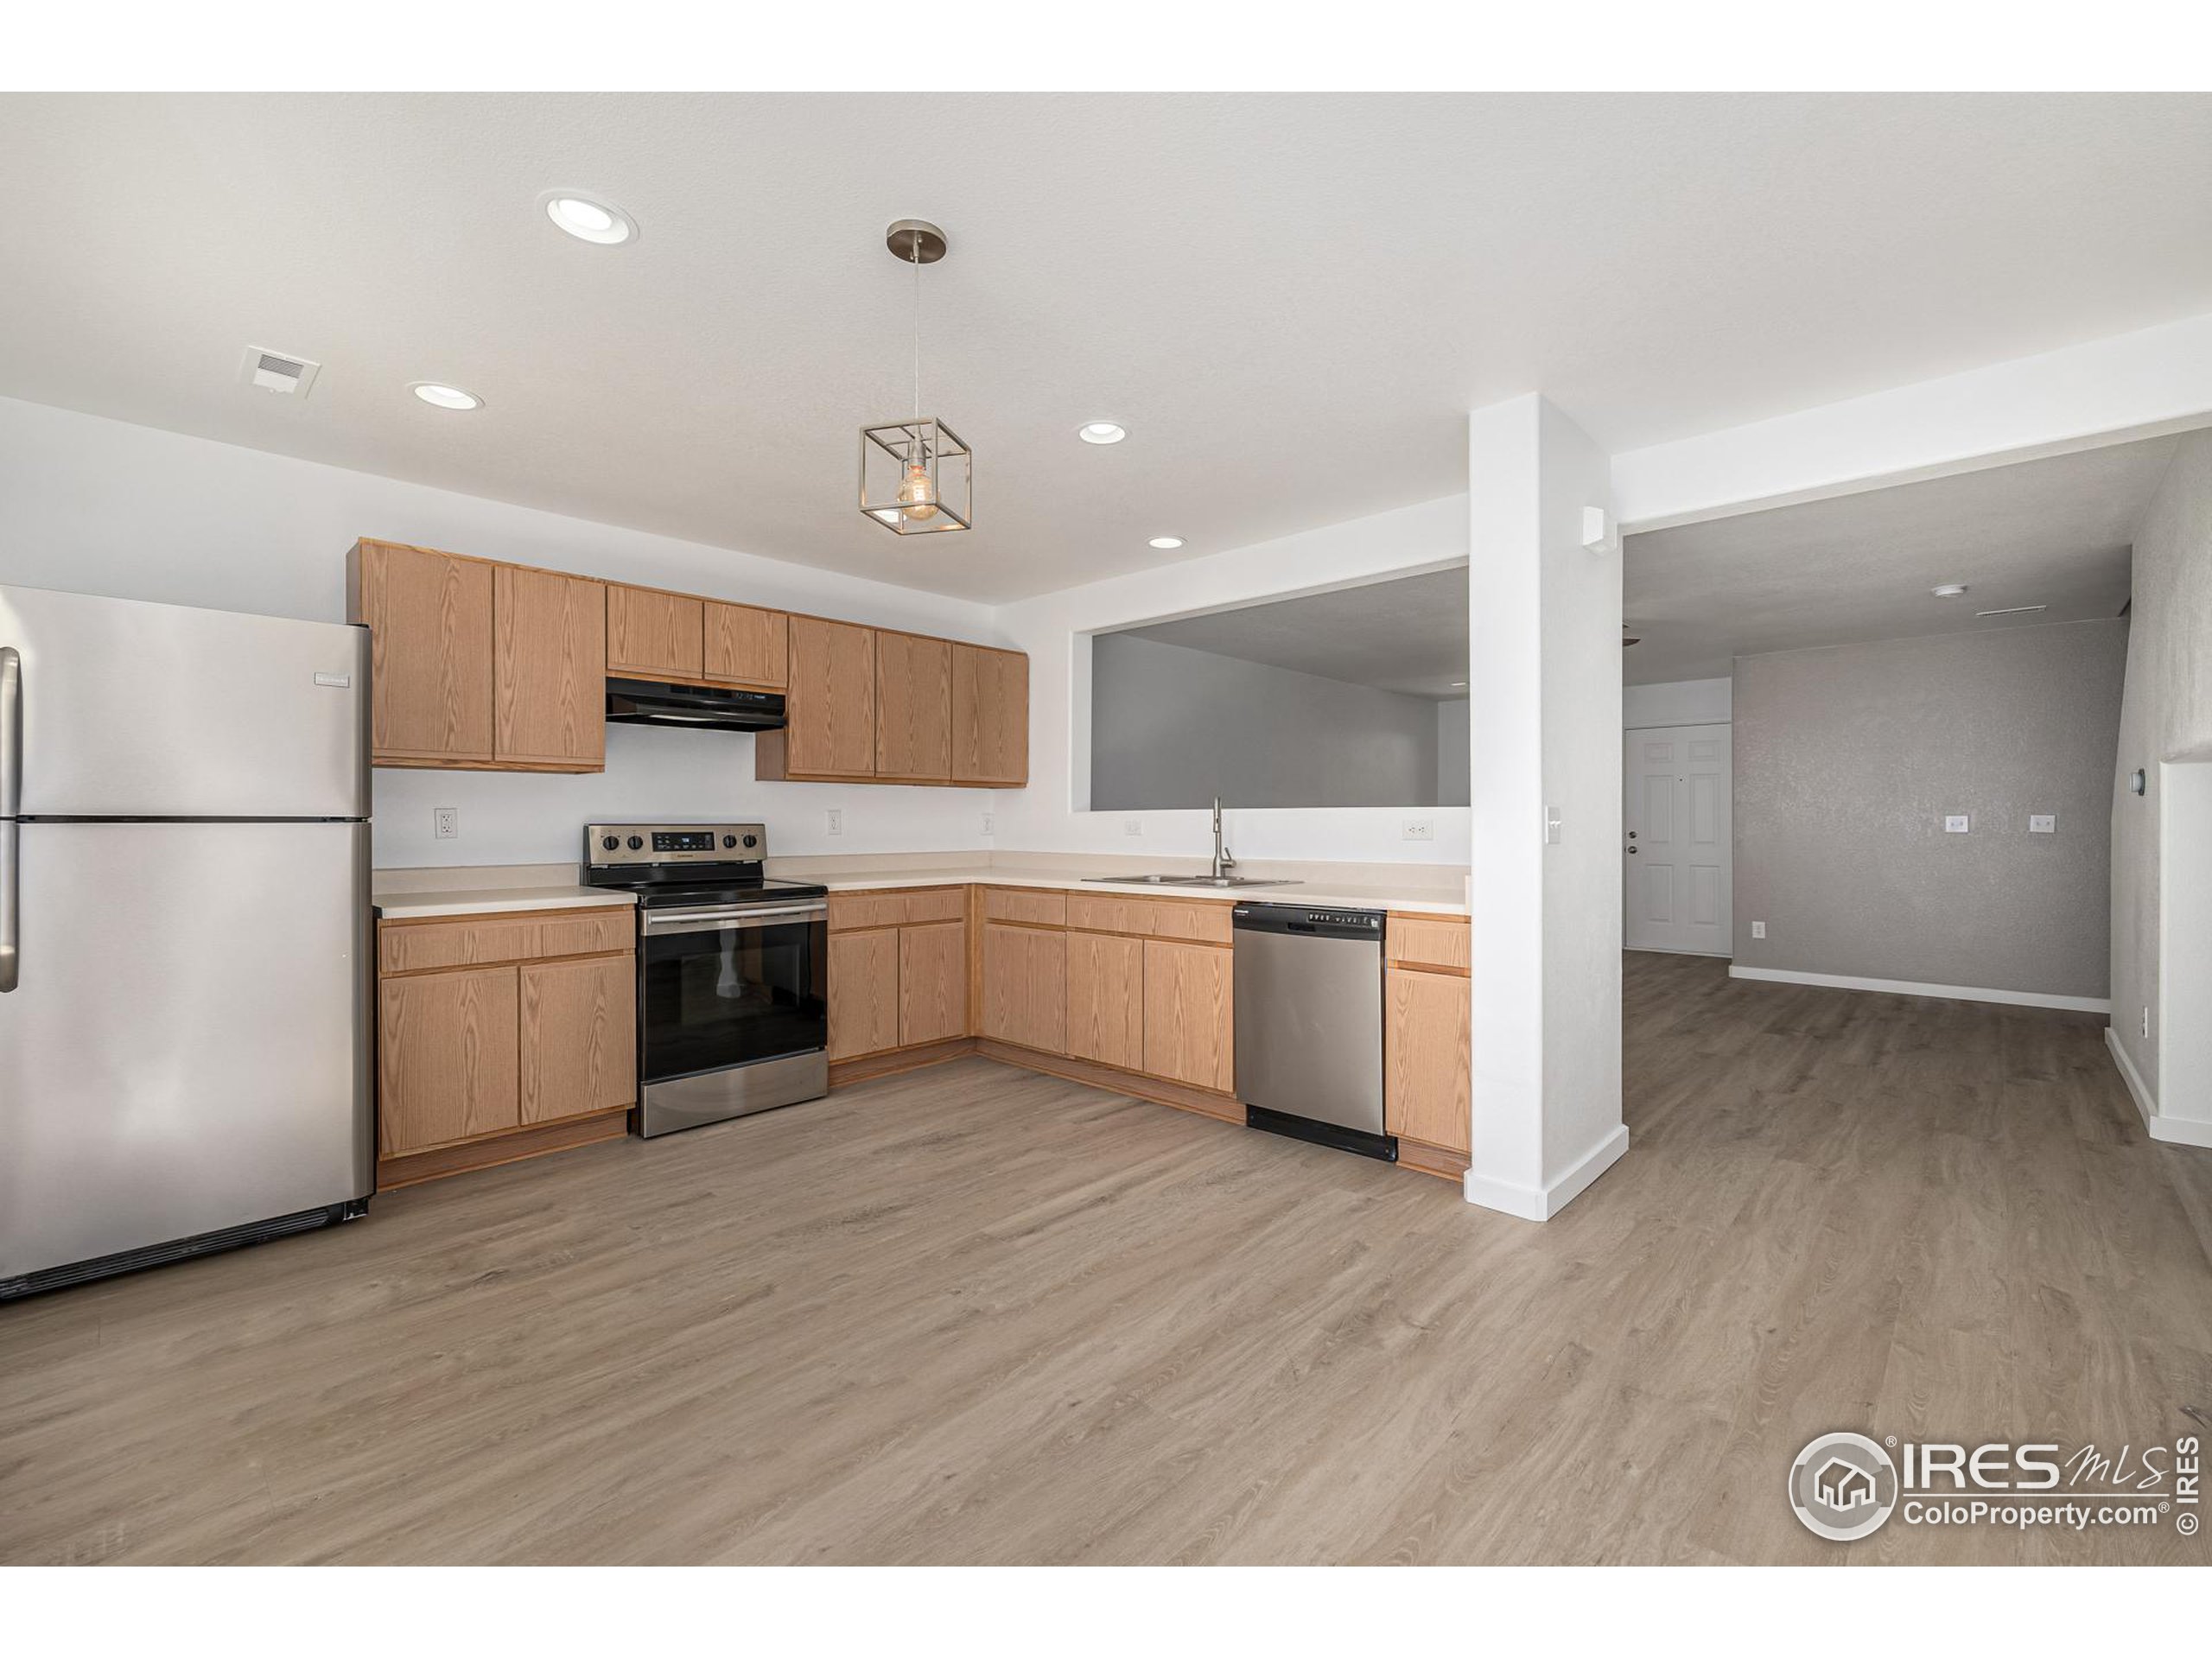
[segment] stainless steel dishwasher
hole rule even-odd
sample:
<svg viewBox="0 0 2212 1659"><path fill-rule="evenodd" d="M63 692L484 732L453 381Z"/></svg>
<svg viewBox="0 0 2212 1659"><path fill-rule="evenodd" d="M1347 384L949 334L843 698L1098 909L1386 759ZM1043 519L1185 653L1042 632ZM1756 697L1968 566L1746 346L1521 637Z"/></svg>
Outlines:
<svg viewBox="0 0 2212 1659"><path fill-rule="evenodd" d="M1386 1132L1383 1098L1383 912L1241 902L1233 908L1235 1077L1249 1125L1395 1162L1399 1153L1395 1138Z"/></svg>

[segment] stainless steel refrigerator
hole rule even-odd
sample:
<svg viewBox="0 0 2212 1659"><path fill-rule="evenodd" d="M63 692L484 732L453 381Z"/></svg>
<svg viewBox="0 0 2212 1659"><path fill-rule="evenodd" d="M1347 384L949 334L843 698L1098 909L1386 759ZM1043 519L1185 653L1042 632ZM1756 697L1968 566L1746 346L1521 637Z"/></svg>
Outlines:
<svg viewBox="0 0 2212 1659"><path fill-rule="evenodd" d="M358 1216L373 1188L372 938L369 893L368 633L354 627L0 586L0 1300Z"/></svg>

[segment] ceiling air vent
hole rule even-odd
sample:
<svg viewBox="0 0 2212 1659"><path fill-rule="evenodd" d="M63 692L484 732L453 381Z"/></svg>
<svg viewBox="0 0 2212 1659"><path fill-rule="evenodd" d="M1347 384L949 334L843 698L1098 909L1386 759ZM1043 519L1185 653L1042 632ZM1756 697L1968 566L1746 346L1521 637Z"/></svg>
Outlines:
<svg viewBox="0 0 2212 1659"><path fill-rule="evenodd" d="M248 347L241 368L241 381L264 390L285 395L305 396L310 389L321 365L316 361L256 347Z"/></svg>

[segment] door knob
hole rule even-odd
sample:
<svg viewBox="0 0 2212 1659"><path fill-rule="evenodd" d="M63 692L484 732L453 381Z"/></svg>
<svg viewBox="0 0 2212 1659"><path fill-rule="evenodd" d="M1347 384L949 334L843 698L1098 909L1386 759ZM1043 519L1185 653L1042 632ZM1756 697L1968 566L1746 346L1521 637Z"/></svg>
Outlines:
<svg viewBox="0 0 2212 1659"><path fill-rule="evenodd" d="M1626 850L1630 855L1635 855L1638 850L1635 846L1630 846Z"/></svg>

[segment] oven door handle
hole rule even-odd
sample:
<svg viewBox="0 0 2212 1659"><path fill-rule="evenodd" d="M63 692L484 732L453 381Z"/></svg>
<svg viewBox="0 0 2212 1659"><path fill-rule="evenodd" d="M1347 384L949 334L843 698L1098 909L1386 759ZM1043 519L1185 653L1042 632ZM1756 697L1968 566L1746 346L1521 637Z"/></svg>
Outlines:
<svg viewBox="0 0 2212 1659"><path fill-rule="evenodd" d="M676 913L658 917L648 914L643 923L643 933L651 936L709 931L742 931L785 924L793 918L827 918L826 902L782 906L743 908L714 912Z"/></svg>

